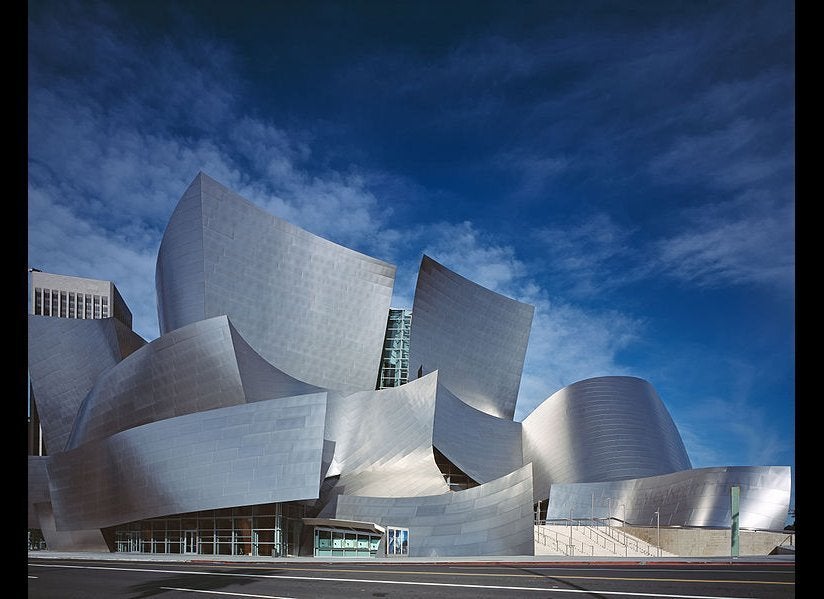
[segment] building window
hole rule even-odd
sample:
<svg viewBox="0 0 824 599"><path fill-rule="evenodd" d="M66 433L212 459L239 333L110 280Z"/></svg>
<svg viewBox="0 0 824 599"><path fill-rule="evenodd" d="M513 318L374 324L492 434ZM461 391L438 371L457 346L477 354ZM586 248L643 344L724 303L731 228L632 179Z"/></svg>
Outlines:
<svg viewBox="0 0 824 599"><path fill-rule="evenodd" d="M450 491L460 491L478 486L478 483L471 478L454 464L442 453L437 448L433 446L433 453L436 464L440 470L448 486Z"/></svg>
<svg viewBox="0 0 824 599"><path fill-rule="evenodd" d="M387 555L406 556L409 554L409 528L387 527Z"/></svg>
<svg viewBox="0 0 824 599"><path fill-rule="evenodd" d="M401 386L408 381L409 340L411 327L411 311L403 309L390 309L387 321L383 350L381 368L378 376L377 389Z"/></svg>
<svg viewBox="0 0 824 599"><path fill-rule="evenodd" d="M170 553L191 553L221 555L249 555L275 557L299 555L301 537L306 509L304 505L289 503L264 504L195 512L119 525L110 530L114 535L117 552Z"/></svg>

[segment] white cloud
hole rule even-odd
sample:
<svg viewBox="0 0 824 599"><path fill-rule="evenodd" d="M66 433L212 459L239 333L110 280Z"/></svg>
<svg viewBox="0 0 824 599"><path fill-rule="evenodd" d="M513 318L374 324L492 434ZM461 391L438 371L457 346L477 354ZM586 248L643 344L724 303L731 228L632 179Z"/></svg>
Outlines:
<svg viewBox="0 0 824 599"><path fill-rule="evenodd" d="M708 395L680 407L673 413L694 467L741 465L785 465L794 448L793 440L781 435L772 424L764 408L752 402L748 394L730 398ZM738 463L728 463L732 456Z"/></svg>
<svg viewBox="0 0 824 599"><path fill-rule="evenodd" d="M505 294L517 294L520 289L520 281L527 273L526 266L516 257L514 248L493 241L483 239L483 233L475 228L471 222L466 221L459 224L440 223L426 228L426 244L424 252L437 261L466 278L486 288Z"/></svg>
<svg viewBox="0 0 824 599"><path fill-rule="evenodd" d="M698 172L706 184L726 189L762 184L775 175L790 172L793 164L792 155L776 151L766 138L774 126L771 121L740 117L713 130L701 134L683 135L676 139L668 151L654 158L650 164L650 170L654 176L662 176L674 181L693 180Z"/></svg>
<svg viewBox="0 0 824 599"><path fill-rule="evenodd" d="M342 172L319 169L311 139L263 117L251 116L239 105L244 83L235 76L231 48L203 40L195 31L158 43L138 38L136 29L121 29L112 13L90 23L78 19L40 23L34 29L29 110L29 265L54 272L114 280L133 312L136 331L149 340L157 337L154 273L157 247L171 211L199 169L265 209L314 233L398 264L394 306L411 307L420 256L424 251L464 277L495 291L536 306L516 417L521 420L542 400L567 384L592 376L630 374L616 356L641 336L645 323L624 313L595 310L550 297L514 248L506 242L490 237L471 223L437 223L408 230L393 229L389 209L373 194L372 183L382 175L355 168ZM739 215L724 207L684 215L684 227L650 246L633 247L634 233L606 213L595 213L577 225L545 229L550 273L564 275L582 297L622 280L609 270L619 260L639 269L647 260L669 275L701 285L760 282L785 285L794 261L792 212L788 203L760 201ZM540 191L570 165L559 155L516 149L525 190ZM661 174L677 172L681 160L702 160L700 150L713 151L707 140L685 139L657 162ZM701 422L687 418L685 439L693 452L714 451L702 436ZM509 58L480 53L477 73L505 73ZM735 185L764 178L742 162L742 170L725 176ZM477 50L470 47L442 63L445 73ZM746 135L749 121L740 121L727 135ZM449 107L458 111L475 108L477 97L467 94L468 104ZM785 165L773 163L759 166L775 173ZM776 449L778 441L771 436L763 446ZM747 439L745 430L730 430L741 439ZM513 57L523 51L503 45ZM557 119L559 105L550 102ZM522 62L526 73L535 65Z"/></svg>
<svg viewBox="0 0 824 599"><path fill-rule="evenodd" d="M681 231L652 245L656 269L668 275L695 285L713 287L735 284L753 284L766 285L774 289L792 292L794 284L795 255L794 238L795 225L793 204L777 202L756 194L749 194L739 200L684 213L685 223Z"/></svg>
<svg viewBox="0 0 824 599"><path fill-rule="evenodd" d="M147 341L157 337L157 317L154 281L155 252L129 244L121 237L110 235L84 220L79 218L63 205L54 201L59 191L48 187L42 188L30 185L28 190L29 200L29 220L31 224L29 234L29 266L54 273L113 281L133 314L133 329Z"/></svg>
<svg viewBox="0 0 824 599"><path fill-rule="evenodd" d="M643 276L644 264L633 244L635 229L620 224L607 212L595 211L576 219L568 217L562 226L546 226L533 230L530 235L539 244L546 259L534 268L548 271L557 287L563 287L564 292L572 296L589 298L633 281Z"/></svg>
<svg viewBox="0 0 824 599"><path fill-rule="evenodd" d="M393 234L384 227L385 213L367 187L366 177L356 172L312 172L305 168L312 151L303 139L293 136L267 120L242 114L234 100L240 84L233 73L231 51L191 33L184 38L156 42L139 38L135 30L124 28L112 12L80 14L75 6L73 18L61 23L51 17L32 24L31 78L29 100L29 259L32 266L64 274L114 280L134 314L134 328L148 340L158 336L154 288L154 267L161 236L173 208L198 171L203 171L265 209L308 230L342 244L387 248L380 236ZM73 63L84 58L85 38L103 52L98 60ZM77 44L79 55L65 53Z"/></svg>
<svg viewBox="0 0 824 599"><path fill-rule="evenodd" d="M571 304L542 299L534 301L535 311L515 418L520 421L553 393L574 382L597 376L634 375L641 376L620 364L617 359L617 353L639 339L644 329L643 321L618 311L602 311L590 310Z"/></svg>
<svg viewBox="0 0 824 599"><path fill-rule="evenodd" d="M550 299L538 280L533 279L527 267L518 257L512 247L487 237L470 222L456 224L441 223L426 228L427 244L424 251L434 259L464 277L489 289L534 306L535 309L515 418L521 420L550 395L564 386L589 377L632 373L617 363L617 353L639 338L643 330L643 322L616 310L606 311L593 310L570 303Z"/></svg>

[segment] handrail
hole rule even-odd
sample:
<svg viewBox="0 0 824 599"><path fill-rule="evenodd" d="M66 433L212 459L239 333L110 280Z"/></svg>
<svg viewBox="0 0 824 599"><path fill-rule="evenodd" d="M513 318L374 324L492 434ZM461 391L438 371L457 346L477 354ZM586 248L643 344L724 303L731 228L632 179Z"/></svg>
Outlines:
<svg viewBox="0 0 824 599"><path fill-rule="evenodd" d="M585 554L587 546L590 548L590 555L594 556L594 546L590 544L574 540L572 534L566 535L560 534L561 538L559 540L559 531L548 531L554 533L555 540L551 539L552 545L546 542L548 538L547 531L542 528L549 525L544 525L536 524L538 531L537 538L538 542L548 547L553 548L565 555L570 556L574 556L580 545L580 554Z"/></svg>
<svg viewBox="0 0 824 599"><path fill-rule="evenodd" d="M657 556L658 548L651 544L632 535L627 534L623 527L614 527L602 524L592 526L593 519L588 518L571 519L536 520L535 525L538 529L537 540L542 544L566 555L574 555L578 550L582 554L586 553L587 546L590 550L589 554L593 555L596 544L609 552L608 543L612 545L612 552L615 556L619 554L618 544L624 547L624 555L627 556L630 550L648 556ZM555 526L569 528L571 534L564 534L556 530L547 531L544 527ZM589 539L593 543L587 543L573 538L573 527L582 536ZM553 533L555 538L551 539L551 544L546 542L548 538L548 532Z"/></svg>

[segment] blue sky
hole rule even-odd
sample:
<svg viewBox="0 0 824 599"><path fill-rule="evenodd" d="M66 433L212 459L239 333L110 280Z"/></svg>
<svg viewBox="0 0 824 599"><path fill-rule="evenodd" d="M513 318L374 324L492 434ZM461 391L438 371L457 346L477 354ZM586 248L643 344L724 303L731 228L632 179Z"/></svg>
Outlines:
<svg viewBox="0 0 824 599"><path fill-rule="evenodd" d="M694 466L795 465L795 110L794 3L785 1L367 2L264 1L84 2L40 0L28 3L28 265L50 272L114 280L134 314L134 329L149 341L158 337L154 271L158 246L168 218L186 187L201 170L263 208L309 231L397 266L393 306L410 308L422 253L490 289L536 306L516 415L520 421L551 393L578 380L601 375L634 375L651 382L673 415Z"/></svg>

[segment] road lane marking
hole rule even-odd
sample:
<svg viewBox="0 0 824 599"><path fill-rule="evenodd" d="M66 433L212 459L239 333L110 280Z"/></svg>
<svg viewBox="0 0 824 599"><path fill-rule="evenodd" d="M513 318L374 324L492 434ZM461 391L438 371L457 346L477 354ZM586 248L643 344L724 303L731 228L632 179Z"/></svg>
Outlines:
<svg viewBox="0 0 824 599"><path fill-rule="evenodd" d="M476 589L483 590L502 590L548 592L557 593L577 593L642 597L663 597L675 599L749 599L745 597L689 595L653 593L622 591L614 591L587 589L562 589L558 588L467 584L432 582L399 581L323 577L250 574L219 572L208 572L196 571L94 566L85 566L57 564L30 564L31 566L50 567L73 569L103 570L171 574L207 575L247 578L275 579L326 582L351 582L361 584L376 584Z"/></svg>
<svg viewBox="0 0 824 599"><path fill-rule="evenodd" d="M679 582L726 583L795 585L795 581L771 581L724 579L693 579L671 578L641 577L617 577L573 575L528 574L506 573L442 572L434 572L410 570L381 570L347 569L298 568L286 567L270 567L261 569L284 571L349 573L422 575L451 576L504 577L527 578L584 579L619 581L646 581ZM215 564L215 566L226 567L238 567L230 564ZM789 574L786 572L759 571L759 573L768 573ZM714 572L723 572L715 569Z"/></svg>
<svg viewBox="0 0 824 599"><path fill-rule="evenodd" d="M230 592L226 592L206 590L192 589L172 587L159 587L164 590L173 590L177 591L198 593L222 595L226 595L236 597L242 597L262 599L294 599L294 598L278 596L268 595L251 594Z"/></svg>
<svg viewBox="0 0 824 599"><path fill-rule="evenodd" d="M657 582L690 583L729 584L787 585L794 585L796 581L767 581L744 579L702 579L643 577L592 576L582 575L519 574L513 573L483 573L461 572L432 572L412 570L383 570L349 569L298 568L288 567L261 567L251 568L247 569L259 569L281 571L336 573L379 574L383 575L390 574L445 576L509 577L538 579L573 580L587 580ZM212 564L208 567L238 568L237 565L229 564ZM777 572L781 574L788 574L785 572Z"/></svg>

